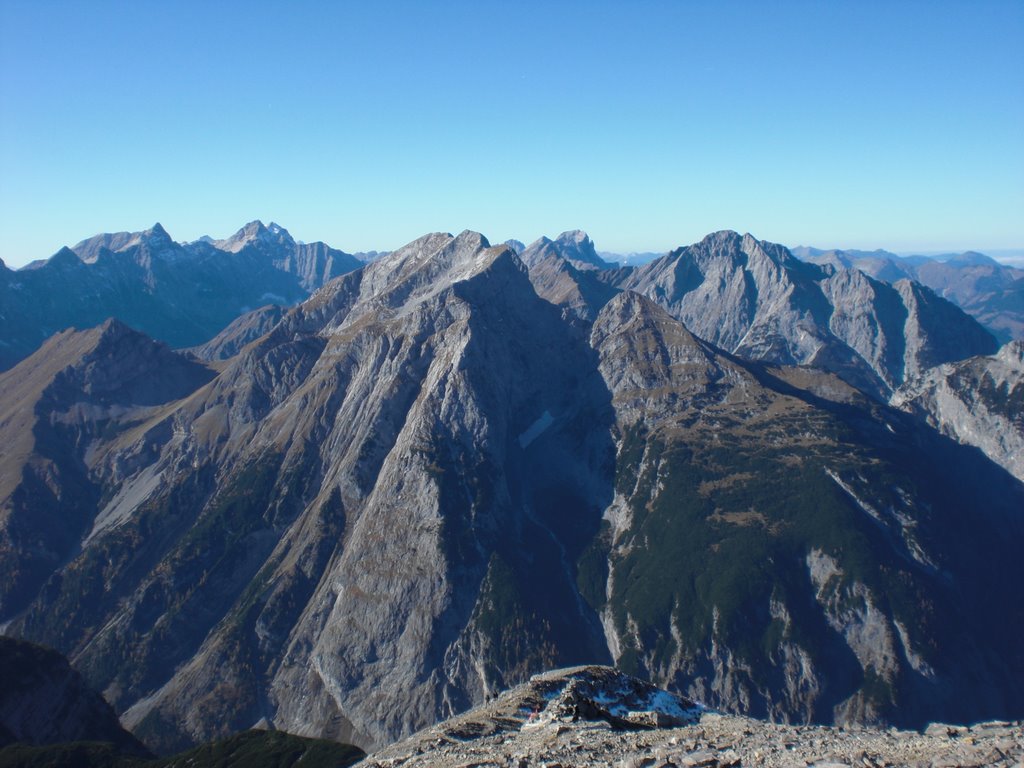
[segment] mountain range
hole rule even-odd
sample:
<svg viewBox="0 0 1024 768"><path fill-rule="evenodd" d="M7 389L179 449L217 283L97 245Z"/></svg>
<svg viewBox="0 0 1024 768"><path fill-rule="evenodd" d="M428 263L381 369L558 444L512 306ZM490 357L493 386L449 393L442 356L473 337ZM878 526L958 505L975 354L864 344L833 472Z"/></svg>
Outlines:
<svg viewBox="0 0 1024 768"><path fill-rule="evenodd" d="M546 668L608 662L716 708L784 721L904 724L1017 717L1024 711L1023 595L1017 587L1016 558L1024 543L1024 483L981 453L886 400L938 366L996 353L996 341L974 319L918 283L883 283L860 272L801 262L780 246L725 231L638 268L607 268L582 232L517 248L467 232L430 234L330 281L293 307L243 315L191 352L177 352L115 319L88 330L64 330L0 377L0 616L7 633L59 648L150 748L167 752L263 723L295 734L339 738L365 748L384 744L470 706ZM141 253L150 246L109 241L95 253ZM989 400L1020 392L1012 369ZM255 257L260 245L249 242L236 252Z"/></svg>
<svg viewBox="0 0 1024 768"><path fill-rule="evenodd" d="M50 335L69 327L91 327L112 316L177 348L205 343L239 315L267 304L291 305L304 298L327 281L361 266L362 260L321 243L298 243L280 226L253 221L225 240L202 239L192 243L175 243L159 223L145 232L102 234L83 241L72 248L65 247L48 260L34 262L15 272L0 263L0 370L6 369L38 348Z"/></svg>
<svg viewBox="0 0 1024 768"><path fill-rule="evenodd" d="M855 268L878 279L893 283L907 278L930 288L939 295L955 303L982 323L1002 342L1024 338L1024 269L1000 263L986 255L971 251L935 257L915 256L902 257L886 251L825 250L801 246L792 250L792 254L812 263L827 264L846 269Z"/></svg>
<svg viewBox="0 0 1024 768"><path fill-rule="evenodd" d="M572 309L581 319L590 321L609 296L619 291L637 292L657 303L699 337L745 359L791 365L811 365L831 370L862 390L885 400L899 385L938 364L997 351L997 342L983 327L960 309L908 278L892 284L871 278L860 270L813 265L794 258L786 248L733 232L720 232L637 268L599 269L590 259L581 259L577 241L590 243L578 233L566 233L555 241L538 240L521 254L537 291L545 299Z"/></svg>

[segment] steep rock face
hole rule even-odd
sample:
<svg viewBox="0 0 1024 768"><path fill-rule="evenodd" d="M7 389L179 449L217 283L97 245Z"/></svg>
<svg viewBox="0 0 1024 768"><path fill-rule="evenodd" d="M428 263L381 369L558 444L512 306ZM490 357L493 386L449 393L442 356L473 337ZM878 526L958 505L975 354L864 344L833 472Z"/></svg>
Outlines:
<svg viewBox="0 0 1024 768"><path fill-rule="evenodd" d="M69 327L90 327L112 317L176 347L205 343L241 314L269 302L281 305L294 304L331 279L362 266L356 258L320 243L298 244L282 228L254 222L226 241L177 244L159 224L144 232L99 235L16 272L0 266L0 369L8 368L40 346L51 334Z"/></svg>
<svg viewBox="0 0 1024 768"><path fill-rule="evenodd" d="M125 752L142 756L149 753L130 733L123 729L110 705L98 694L90 689L59 653L30 643L0 636L0 708L0 746L15 742L39 745L78 741L95 741L112 742Z"/></svg>
<svg viewBox="0 0 1024 768"><path fill-rule="evenodd" d="M995 356L981 356L932 368L905 384L892 395L893 405L923 418L940 431L961 443L979 448L990 458L1024 482L1024 342L1017 341L1006 344Z"/></svg>
<svg viewBox="0 0 1024 768"><path fill-rule="evenodd" d="M263 722L294 732L379 745L468 706L551 665L611 661L726 708L794 720L857 721L1005 716L1020 709L1018 636L1024 610L1009 572L1020 545L1021 485L996 467L818 370L753 366L699 339L652 301L627 291L605 301L593 324L542 299L513 251L469 232L428 235L327 285L217 367L216 375L188 359L204 376L162 401L140 402L97 429L62 433L59 443L80 484L78 518L65 557L51 562L21 611L0 613L12 632L61 647L141 737L166 750ZM60 414L79 401L70 395L48 407ZM19 366L46 366L53 355L38 355Z"/></svg>
<svg viewBox="0 0 1024 768"><path fill-rule="evenodd" d="M977 350L971 354L989 354L997 351L992 336L974 322L963 322L965 314L952 304L942 299L925 287L908 280L898 282L895 286L899 292L907 309L905 366L903 379L907 380L919 375L924 371L941 363L965 359L967 350Z"/></svg>
<svg viewBox="0 0 1024 768"><path fill-rule="evenodd" d="M530 261L529 276L535 290L540 297L566 310L572 315L586 322L593 322L602 306L616 294L617 290L599 277L592 268L582 269L553 248L545 248L541 251L533 253Z"/></svg>
<svg viewBox="0 0 1024 768"><path fill-rule="evenodd" d="M971 319L951 305L904 281L894 289L855 271L838 271L799 261L783 247L731 232L719 232L692 246L678 249L665 257L612 278L614 286L647 295L703 339L747 359L785 364L809 364L827 368L862 389L885 397L908 376L937 363L995 351L995 340Z"/></svg>

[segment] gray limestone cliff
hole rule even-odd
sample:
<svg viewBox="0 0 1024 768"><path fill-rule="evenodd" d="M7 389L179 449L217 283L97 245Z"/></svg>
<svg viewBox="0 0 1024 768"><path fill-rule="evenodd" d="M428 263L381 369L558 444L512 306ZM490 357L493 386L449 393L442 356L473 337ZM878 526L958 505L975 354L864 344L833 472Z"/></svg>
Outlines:
<svg viewBox="0 0 1024 768"><path fill-rule="evenodd" d="M633 269L610 270L599 274L604 282L615 289L640 292L661 306L699 337L745 359L788 365L812 365L833 371L852 384L883 399L907 379L936 364L995 351L995 339L960 309L907 279L890 285L857 271L801 262L782 246L724 230L710 235L700 242ZM559 303L567 293L564 288L544 296ZM539 258L532 270L544 265Z"/></svg>
<svg viewBox="0 0 1024 768"><path fill-rule="evenodd" d="M1007 344L995 355L975 357L929 369L905 384L893 394L891 402L895 406L921 417L941 432L961 443L978 448L1024 483L1024 342L1015 341Z"/></svg>

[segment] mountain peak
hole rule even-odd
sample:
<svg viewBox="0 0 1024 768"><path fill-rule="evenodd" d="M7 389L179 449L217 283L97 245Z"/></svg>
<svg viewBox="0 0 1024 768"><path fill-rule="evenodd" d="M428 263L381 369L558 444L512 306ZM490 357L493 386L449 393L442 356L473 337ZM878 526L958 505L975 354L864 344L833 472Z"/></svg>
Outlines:
<svg viewBox="0 0 1024 768"><path fill-rule="evenodd" d="M511 239L504 241L504 245L506 245L512 249L517 255L521 255L525 251L526 245L522 241L515 239Z"/></svg>
<svg viewBox="0 0 1024 768"><path fill-rule="evenodd" d="M55 266L65 266L69 265L74 266L80 264L81 260L74 250L66 246L64 246L45 263Z"/></svg>
<svg viewBox="0 0 1024 768"><path fill-rule="evenodd" d="M581 230L570 230L561 233L554 241L544 236L537 239L520 254L527 265L531 266L552 255L566 260L579 269L589 270L596 269L607 269L613 266L599 256L591 239L587 233Z"/></svg>
<svg viewBox="0 0 1024 768"><path fill-rule="evenodd" d="M268 244L295 245L295 241L287 230L274 222L267 226L262 221L257 219L246 224L230 237L223 240L215 240L210 243L219 249L235 253L250 245L263 243Z"/></svg>
<svg viewBox="0 0 1024 768"><path fill-rule="evenodd" d="M150 228L140 233L137 237L137 243L144 244L152 248L162 248L174 245L174 241L169 234L158 221Z"/></svg>
<svg viewBox="0 0 1024 768"><path fill-rule="evenodd" d="M603 269L611 266L598 255L593 242L587 233L578 229L564 232L559 235L555 242L562 252L563 256L572 261Z"/></svg>
<svg viewBox="0 0 1024 768"><path fill-rule="evenodd" d="M746 237L753 237L748 233L742 237L737 231L729 229L724 229L709 233L699 242L720 242L741 241Z"/></svg>
<svg viewBox="0 0 1024 768"><path fill-rule="evenodd" d="M584 247L588 244L592 245L591 237L584 231L579 229L563 231L557 238L558 241L569 243Z"/></svg>

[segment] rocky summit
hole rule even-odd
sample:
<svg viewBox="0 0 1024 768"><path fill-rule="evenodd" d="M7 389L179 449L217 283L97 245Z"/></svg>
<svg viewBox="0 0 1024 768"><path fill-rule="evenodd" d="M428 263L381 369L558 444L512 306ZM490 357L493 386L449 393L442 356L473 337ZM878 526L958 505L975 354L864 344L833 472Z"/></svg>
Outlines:
<svg viewBox="0 0 1024 768"><path fill-rule="evenodd" d="M974 766L1018 766L1024 758L1024 722L988 722L969 727L932 724L922 732L885 729L782 725L716 712L605 667L585 667L544 673L477 708L426 729L405 740L370 755L360 766L383 768L426 766L495 768L541 766L552 768L714 768L815 766L819 768L966 768Z"/></svg>
<svg viewBox="0 0 1024 768"><path fill-rule="evenodd" d="M918 368L984 347L989 337L961 312L920 286L893 287L799 262L780 247L725 232L636 270L607 270L582 258L594 247L574 232L524 256L470 232L429 234L330 281L292 308L250 313L192 352L177 352L118 321L59 334L0 378L0 619L6 632L60 649L146 745L167 753L256 725L378 748L483 702L548 668L606 664L717 711L790 723L899 726L1020 718L1024 712L1024 602L1016 564L1024 543L1024 484L985 455L884 401L883 392ZM281 228L252 226L222 245L256 257L290 239ZM846 284L882 296L859 312ZM143 248L129 238L98 247L97 265L112 247ZM151 232L154 252L173 247ZM68 269L90 267L72 253Z"/></svg>

